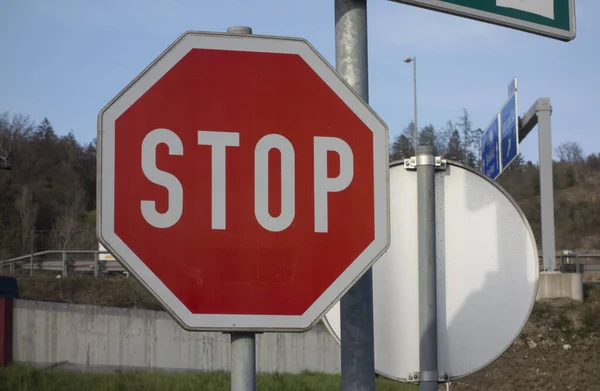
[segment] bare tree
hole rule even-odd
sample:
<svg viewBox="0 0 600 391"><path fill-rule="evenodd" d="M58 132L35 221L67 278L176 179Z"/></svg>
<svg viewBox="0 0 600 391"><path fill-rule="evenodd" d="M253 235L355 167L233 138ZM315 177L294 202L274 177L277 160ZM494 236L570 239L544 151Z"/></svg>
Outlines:
<svg viewBox="0 0 600 391"><path fill-rule="evenodd" d="M21 233L20 231L21 241L21 250L24 252L29 238L37 217L38 210L38 206L34 199L33 195L27 185L22 185L20 194L15 201L15 206L19 214Z"/></svg>
<svg viewBox="0 0 600 391"><path fill-rule="evenodd" d="M452 125L451 121L447 121L446 128L443 127L435 130L434 147L437 155L443 156L447 153L448 147L451 131L448 131L447 127Z"/></svg>
<svg viewBox="0 0 600 391"><path fill-rule="evenodd" d="M27 137L30 135L33 128L33 123L28 116L22 115L15 115L10 120L8 113L0 114L0 154L5 155L11 155L19 150Z"/></svg>
<svg viewBox="0 0 600 391"><path fill-rule="evenodd" d="M10 171L12 168L12 166L9 160L9 157L7 156L0 156L0 170L6 170Z"/></svg>
<svg viewBox="0 0 600 391"><path fill-rule="evenodd" d="M461 132L462 147L463 151L462 152L464 159L468 160L469 155L472 154L471 147L480 140L475 140L473 133L472 124L469 113L466 109L463 109L463 113L455 124L455 128ZM468 163L466 160L464 163Z"/></svg>
<svg viewBox="0 0 600 391"><path fill-rule="evenodd" d="M64 250L69 249L69 246L77 246L78 243L74 243L76 233L81 224L81 216L84 210L85 203L83 191L78 186L71 191L68 203L62 208L62 212L57 218L53 227L53 244L58 249Z"/></svg>
<svg viewBox="0 0 600 391"><path fill-rule="evenodd" d="M564 162L573 163L580 163L584 162L583 150L578 142L567 141L562 143L556 148L556 152L560 160Z"/></svg>

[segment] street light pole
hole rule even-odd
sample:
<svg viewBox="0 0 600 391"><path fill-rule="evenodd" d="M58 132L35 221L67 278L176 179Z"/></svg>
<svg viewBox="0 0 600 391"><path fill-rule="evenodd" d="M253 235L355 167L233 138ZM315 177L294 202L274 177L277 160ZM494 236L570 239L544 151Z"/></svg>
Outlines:
<svg viewBox="0 0 600 391"><path fill-rule="evenodd" d="M413 71L414 93L414 116L413 125L414 123L413 132L413 140L415 151L416 156L416 150L418 143L418 136L417 113L417 62L416 57L406 57L404 60L405 63L413 62Z"/></svg>

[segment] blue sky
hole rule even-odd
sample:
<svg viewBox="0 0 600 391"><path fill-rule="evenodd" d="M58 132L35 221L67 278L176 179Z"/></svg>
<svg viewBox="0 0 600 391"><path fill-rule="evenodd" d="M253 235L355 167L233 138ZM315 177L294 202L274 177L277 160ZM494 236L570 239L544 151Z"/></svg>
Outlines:
<svg viewBox="0 0 600 391"><path fill-rule="evenodd" d="M47 116L60 135L72 130L79 141L88 143L96 136L96 121L99 110L173 41L186 30L221 31L232 25L249 25L258 34L304 37L331 63L335 62L333 0L244 0L0 0L0 112L27 114L38 123ZM439 127L461 115L463 107L468 109L475 127L485 127L506 100L508 82L516 75L519 79L520 114L524 114L537 97L550 97L553 105L553 146L567 140L580 142L586 154L600 151L600 132L596 131L594 102L600 102L600 82L598 40L600 36L600 24L594 22L594 15L600 15L600 0L577 0L577 38L567 43L384 0L368 0L370 104L387 123L393 138L411 121L413 114L412 65L401 61L405 56L418 56L418 119L420 127L429 124ZM537 161L537 130L520 145L527 160Z"/></svg>

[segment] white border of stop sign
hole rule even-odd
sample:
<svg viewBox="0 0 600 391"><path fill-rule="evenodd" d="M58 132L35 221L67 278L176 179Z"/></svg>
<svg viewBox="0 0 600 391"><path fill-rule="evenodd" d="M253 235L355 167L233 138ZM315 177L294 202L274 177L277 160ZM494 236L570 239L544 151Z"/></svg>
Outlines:
<svg viewBox="0 0 600 391"><path fill-rule="evenodd" d="M134 275L148 288L185 330L241 331L303 331L312 327L373 264L389 247L388 130L386 125L308 42L302 39L251 35L243 36L218 33L187 32L181 36L120 93L100 111L98 118L98 231L99 241ZM259 315L193 314L114 232L115 121L150 88L191 50L197 48L222 50L298 54L362 121L373 133L374 221L375 239L302 315ZM177 199L178 193L177 178L161 175L152 162L152 147L164 137L172 153L178 153L177 136L165 129L158 129L156 141L150 138L145 148L144 171L148 179L170 190L169 211L162 215L157 213L151 200L140 200L140 206L149 224L165 228L177 221ZM342 139L315 137L315 151L320 156L330 150L339 154L342 165L352 159L352 149ZM352 173L347 170L337 178L320 178L319 195L315 193L315 202L322 204L319 216L326 216L327 205L321 202L328 191L343 191ZM264 204L256 204L255 210L256 217L264 228L275 231L284 229L293 216L293 209L289 209L277 220L268 215ZM236 147L235 134L230 134L227 140L213 140L210 133L198 133L198 142L211 144L213 155L213 166L220 156L224 157L226 148ZM256 157L265 156L261 149L276 148L289 157L294 147L278 137L272 137L257 147ZM282 206L294 205L284 196L293 193L293 182L282 183ZM213 190L225 182L216 165L212 170ZM315 232L326 232L328 222L321 217L315 221ZM223 229L224 218L217 213L212 225L213 229ZM264 191L264 183L257 181L254 191ZM211 205L224 213L221 203L224 199Z"/></svg>

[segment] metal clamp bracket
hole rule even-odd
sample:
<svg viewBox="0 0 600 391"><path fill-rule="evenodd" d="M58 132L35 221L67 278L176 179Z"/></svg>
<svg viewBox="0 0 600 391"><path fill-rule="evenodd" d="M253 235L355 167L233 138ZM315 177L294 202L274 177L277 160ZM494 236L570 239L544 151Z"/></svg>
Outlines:
<svg viewBox="0 0 600 391"><path fill-rule="evenodd" d="M447 373L441 372L436 375L436 372L426 371L422 373L416 372L410 372L407 376L407 380L411 382L428 381L437 381L440 383L449 382L450 377Z"/></svg>
<svg viewBox="0 0 600 391"><path fill-rule="evenodd" d="M444 170L446 168L447 162L446 160L441 158L440 156L434 157L422 155L418 157L413 156L410 158L404 160L404 165L406 169L411 170L415 170L419 166L428 165L432 165L436 167L436 169Z"/></svg>

